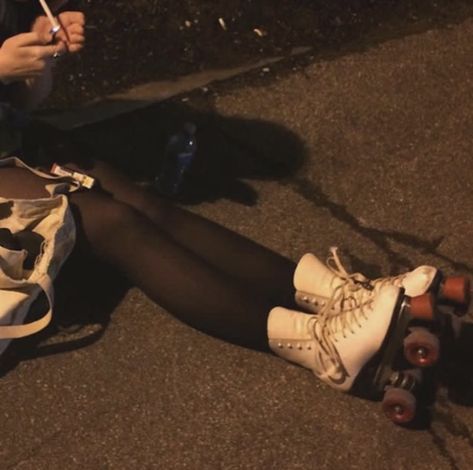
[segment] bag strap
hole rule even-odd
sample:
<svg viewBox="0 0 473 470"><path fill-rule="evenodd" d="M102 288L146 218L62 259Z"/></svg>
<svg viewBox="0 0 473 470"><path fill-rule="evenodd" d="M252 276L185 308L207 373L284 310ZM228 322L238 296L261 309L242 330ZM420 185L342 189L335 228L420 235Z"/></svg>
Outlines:
<svg viewBox="0 0 473 470"><path fill-rule="evenodd" d="M45 328L50 322L52 318L52 309L54 301L54 294L52 281L49 275L45 274L36 282L42 289L46 295L48 303L48 311L40 318L32 322L24 324L0 326L0 339L15 339L20 338L34 334Z"/></svg>

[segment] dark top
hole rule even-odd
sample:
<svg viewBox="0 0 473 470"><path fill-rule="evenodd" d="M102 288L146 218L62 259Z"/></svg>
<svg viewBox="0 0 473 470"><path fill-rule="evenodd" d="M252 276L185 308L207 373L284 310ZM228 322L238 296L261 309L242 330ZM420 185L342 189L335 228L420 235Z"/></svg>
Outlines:
<svg viewBox="0 0 473 470"><path fill-rule="evenodd" d="M0 0L0 45L8 38L19 33L29 31L34 18L40 13L40 7L38 7L39 2L36 0L28 0L30 1L20 3L13 0ZM0 102L5 98L6 86L0 83Z"/></svg>
<svg viewBox="0 0 473 470"><path fill-rule="evenodd" d="M40 11L38 6L39 2L30 0L26 2L16 2L13 0L0 0L0 43L12 35L22 32L28 31L34 18L37 16Z"/></svg>
<svg viewBox="0 0 473 470"><path fill-rule="evenodd" d="M13 1L9 0L0 0L0 45L9 37L15 34L19 31L19 10L16 6ZM0 101L3 101L5 99L6 87L0 81Z"/></svg>
<svg viewBox="0 0 473 470"><path fill-rule="evenodd" d="M19 30L19 10L13 1L9 0L2 0L0 3L0 41L2 44L5 39L14 34Z"/></svg>
<svg viewBox="0 0 473 470"><path fill-rule="evenodd" d="M30 1L22 3L15 2L14 0L0 0L0 45L8 38L19 33L29 31L31 23L38 12L37 5L40 2L34 1ZM18 149L19 143L19 132L17 124L17 115L13 109L8 105L7 95L10 87L16 85L5 85L0 82L0 158L10 154Z"/></svg>

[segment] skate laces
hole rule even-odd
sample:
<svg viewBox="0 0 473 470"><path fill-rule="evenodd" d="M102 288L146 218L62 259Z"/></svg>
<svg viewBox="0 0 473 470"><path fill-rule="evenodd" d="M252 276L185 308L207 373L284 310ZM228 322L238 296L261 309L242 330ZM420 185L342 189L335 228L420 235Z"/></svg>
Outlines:
<svg viewBox="0 0 473 470"><path fill-rule="evenodd" d="M351 308L335 312L331 311L331 306L340 301L339 296L332 297L327 305L327 308L322 310L318 315L318 319L320 322L320 328L324 331L326 335L331 336L341 332L344 337L346 336L346 332L355 333L355 327L361 328L362 324L362 319L367 319L368 317L366 311L373 300L373 296L366 294L361 291L360 298L363 298L363 295L370 296Z"/></svg>
<svg viewBox="0 0 473 470"><path fill-rule="evenodd" d="M341 262L340 258L338 254L338 247L329 247L330 254L327 259L326 263L328 268L336 275L341 278L347 281L355 283L365 283L369 281L360 273L355 273L349 274L346 270Z"/></svg>
<svg viewBox="0 0 473 470"><path fill-rule="evenodd" d="M335 344L339 341L339 334L346 338L348 334L355 334L356 330L362 327L362 321L368 319L368 314L367 310L371 308L371 301L369 304L365 303L360 305L356 308L349 310L339 312L335 314L331 313L327 310L311 318L311 324L309 324L314 338L320 349L316 361L316 368L319 374L337 371L340 373L343 369L343 364L340 357L340 354Z"/></svg>
<svg viewBox="0 0 473 470"><path fill-rule="evenodd" d="M326 265L338 279L342 281L339 285L335 287L326 307L327 312L334 308L338 301L340 304L340 310L348 310L355 309L359 306L371 301L374 296L384 285L389 284L402 288L404 279L408 273L404 273L396 276L384 277L373 280L368 279L362 273L348 273L341 262L338 252L338 247L330 247L330 254L327 259Z"/></svg>
<svg viewBox="0 0 473 470"><path fill-rule="evenodd" d="M332 294L323 311L327 311L334 310L336 305L340 302L340 310L347 310L354 309L370 300L374 286L365 276L360 273L348 273L342 264L339 257L337 247L331 247L329 256L326 263L328 268L341 282L333 289Z"/></svg>

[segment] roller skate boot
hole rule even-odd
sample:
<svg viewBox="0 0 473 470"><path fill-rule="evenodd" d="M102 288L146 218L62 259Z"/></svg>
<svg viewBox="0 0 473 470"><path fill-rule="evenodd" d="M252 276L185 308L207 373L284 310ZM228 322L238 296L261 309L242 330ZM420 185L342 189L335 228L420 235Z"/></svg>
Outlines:
<svg viewBox="0 0 473 470"><path fill-rule="evenodd" d="M268 331L269 345L273 352L283 358L309 369L321 380L337 390L351 392L362 387L367 395L383 399L383 410L392 421L399 424L408 423L413 419L416 411L416 392L422 381L423 369L437 363L440 352L438 329L433 296L429 294L413 297L406 296L403 289L390 284L382 284L371 299L355 308L336 313L322 312L318 314L308 314L279 307L273 308L268 318Z"/></svg>
<svg viewBox="0 0 473 470"><path fill-rule="evenodd" d="M294 285L296 290L295 299L298 305L306 311L317 313L327 309L335 313L343 310L356 308L360 305L370 301L384 284L390 284L404 289L406 295L413 297L429 292L433 293L439 303L445 303L453 305L458 309L458 313L466 313L466 308L470 299L470 287L469 278L462 276L446 276L439 270L431 266L421 266L409 272L397 276L381 278L370 280L360 273L348 273L343 266L337 253L337 248L330 248L331 253L325 265L317 257L310 253L303 256L297 266L294 276Z"/></svg>

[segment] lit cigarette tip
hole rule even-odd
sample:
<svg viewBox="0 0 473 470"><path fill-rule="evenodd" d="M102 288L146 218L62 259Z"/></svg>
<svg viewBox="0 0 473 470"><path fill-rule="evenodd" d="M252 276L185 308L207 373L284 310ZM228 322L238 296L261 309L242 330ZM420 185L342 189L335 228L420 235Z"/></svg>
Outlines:
<svg viewBox="0 0 473 470"><path fill-rule="evenodd" d="M225 23L224 19L220 17L219 19L218 17L218 21L222 29L226 31L227 29L226 23Z"/></svg>

